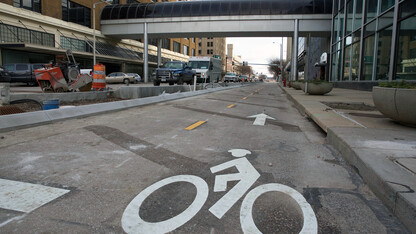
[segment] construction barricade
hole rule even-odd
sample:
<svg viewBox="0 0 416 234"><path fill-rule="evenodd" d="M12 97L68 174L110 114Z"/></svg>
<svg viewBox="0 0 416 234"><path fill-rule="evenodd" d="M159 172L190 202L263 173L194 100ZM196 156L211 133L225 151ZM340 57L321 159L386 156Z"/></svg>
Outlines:
<svg viewBox="0 0 416 234"><path fill-rule="evenodd" d="M106 82L105 77L106 79L105 70L105 66L102 64L99 63L94 65L93 78L92 91L102 91L106 89Z"/></svg>

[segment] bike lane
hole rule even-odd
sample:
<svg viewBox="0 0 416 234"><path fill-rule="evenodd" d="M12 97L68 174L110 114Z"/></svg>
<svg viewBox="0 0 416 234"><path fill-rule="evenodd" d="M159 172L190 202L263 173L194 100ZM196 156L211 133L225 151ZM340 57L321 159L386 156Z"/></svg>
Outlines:
<svg viewBox="0 0 416 234"><path fill-rule="evenodd" d="M246 149L252 153L245 157L260 175L252 185L238 191L250 190L264 184L276 183L285 185L303 194L316 213L320 232L353 230L382 231L387 227L402 230L393 218L389 221L384 220L386 213L356 175L343 166L338 155L322 143L322 137L309 122L297 113L275 85L256 85L239 89L98 116L66 121L54 124L11 133L10 140L25 136L30 138L15 144L11 143L2 145L0 151L6 161L2 161L1 178L24 181L68 189L67 194L29 213L21 213L2 210L1 214L6 223L3 227L5 231L12 230L29 231L120 232L127 231L122 226L122 217L131 201L140 193L154 184L173 176L190 175L200 178L207 184L208 192L206 201L188 222L176 221L185 223L173 231L179 233L240 233L244 229L240 223L243 198L231 197L238 200L234 205L225 203L221 207L231 205L230 209L223 215L215 215L209 210L231 189L239 185L235 181L227 182L227 190L216 188L214 167L236 159L227 151L233 149ZM285 232L299 232L304 224L297 204L292 198L280 192L262 194L255 202L252 215L257 228L266 233ZM172 183L158 189L144 201L137 213L146 222L162 222L178 215L191 205L198 193L191 183ZM253 125L254 120L247 117L265 112L275 119L266 119L265 125ZM207 121L193 130L184 129L197 121ZM234 174L238 172L234 166L217 175ZM45 131L54 132L36 139ZM249 173L247 178L253 178L253 173ZM138 229L126 229L134 232ZM375 212L376 208L383 212Z"/></svg>

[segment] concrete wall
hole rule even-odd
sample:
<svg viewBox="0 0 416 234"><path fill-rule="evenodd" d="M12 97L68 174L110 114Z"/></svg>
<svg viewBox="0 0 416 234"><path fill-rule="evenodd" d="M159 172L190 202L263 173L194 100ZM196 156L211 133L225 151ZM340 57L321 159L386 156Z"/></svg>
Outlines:
<svg viewBox="0 0 416 234"><path fill-rule="evenodd" d="M30 93L10 94L10 101L13 101L25 99L30 99L42 102L47 100L51 100L58 99L62 102L69 102L89 100L101 100L109 98L133 99L157 96L165 94L170 94L180 92L188 92L193 89L193 86L177 86L142 87L121 87L114 91L90 92L79 92L57 93ZM201 86L197 86L197 90L201 90L203 88Z"/></svg>
<svg viewBox="0 0 416 234"><path fill-rule="evenodd" d="M113 91L104 91L102 92L81 92L59 93L31 93L13 94L13 92L10 96L10 101L12 101L24 99L30 99L35 100L41 102L48 100L51 100L58 99L62 102L69 102L85 100L97 100L109 98L114 97Z"/></svg>
<svg viewBox="0 0 416 234"><path fill-rule="evenodd" d="M186 86L161 86L157 87L121 87L117 90L114 92L114 96L123 99L128 99L143 98L147 97L158 96L164 94L169 94L179 92L188 92L194 87Z"/></svg>

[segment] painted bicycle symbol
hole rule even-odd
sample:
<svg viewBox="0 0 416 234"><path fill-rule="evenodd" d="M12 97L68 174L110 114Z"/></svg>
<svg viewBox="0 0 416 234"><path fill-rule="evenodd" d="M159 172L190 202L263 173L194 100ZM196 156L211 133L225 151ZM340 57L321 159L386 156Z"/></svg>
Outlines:
<svg viewBox="0 0 416 234"><path fill-rule="evenodd" d="M122 228L128 233L164 233L172 231L185 224L197 214L203 206L208 198L209 190L208 184L200 177L192 175L178 175L164 179L153 184L142 191L132 200L126 208L122 216ZM260 176L259 172L252 165L245 156L252 153L250 151L242 149L235 149L227 151L238 159L235 159L210 168L212 173L216 173L235 166L239 173L215 175L214 192L223 192L227 190L227 182L232 181L239 181L235 186L212 206L208 209L213 215L220 219L224 216L227 211L244 195L257 180ZM139 214L139 209L147 197L157 190L164 186L178 182L187 182L192 184L197 188L197 193L194 200L191 205L181 213L167 220L156 222L147 222L142 219ZM249 191L243 200L240 211L240 221L243 233L261 233L255 224L252 215L253 205L257 198L263 194L269 192L279 192L284 193L289 196L298 204L303 216L303 226L300 233L317 233L318 228L316 216L310 205L298 191L282 184L274 183L270 183L261 185Z"/></svg>

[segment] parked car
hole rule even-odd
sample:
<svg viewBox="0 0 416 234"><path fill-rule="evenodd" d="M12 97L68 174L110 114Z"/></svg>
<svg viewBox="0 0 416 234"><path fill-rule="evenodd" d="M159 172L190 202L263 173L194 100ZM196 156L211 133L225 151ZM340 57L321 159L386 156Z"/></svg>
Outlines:
<svg viewBox="0 0 416 234"><path fill-rule="evenodd" d="M142 82L142 79L140 75L136 73L127 73L127 75L132 76L134 77L135 81L134 83Z"/></svg>
<svg viewBox="0 0 416 234"><path fill-rule="evenodd" d="M106 83L126 83L124 84L134 83L135 81L134 77L126 74L127 73L117 72L113 72L106 76Z"/></svg>
<svg viewBox="0 0 416 234"><path fill-rule="evenodd" d="M15 64L5 64L4 67L9 74L10 74L10 82L18 82L27 83L27 84L32 86L37 85L37 83L35 75L33 71L37 69L45 67L44 66L44 64L36 63L37 64L25 63L17 63Z"/></svg>
<svg viewBox="0 0 416 234"><path fill-rule="evenodd" d="M169 85L173 85L176 83L179 85L183 85L185 81L188 85L193 83L194 76L196 72L190 68L186 62L176 61L170 61L165 63L162 67L155 69L154 74L151 75L155 78L153 78L153 82L154 86L159 86L161 82L162 83L169 83Z"/></svg>
<svg viewBox="0 0 416 234"><path fill-rule="evenodd" d="M6 71L4 67L0 66L0 82L10 82L10 76L8 72Z"/></svg>
<svg viewBox="0 0 416 234"><path fill-rule="evenodd" d="M239 77L235 74L237 73L226 73L226 75L224 77L224 82L238 82Z"/></svg>

